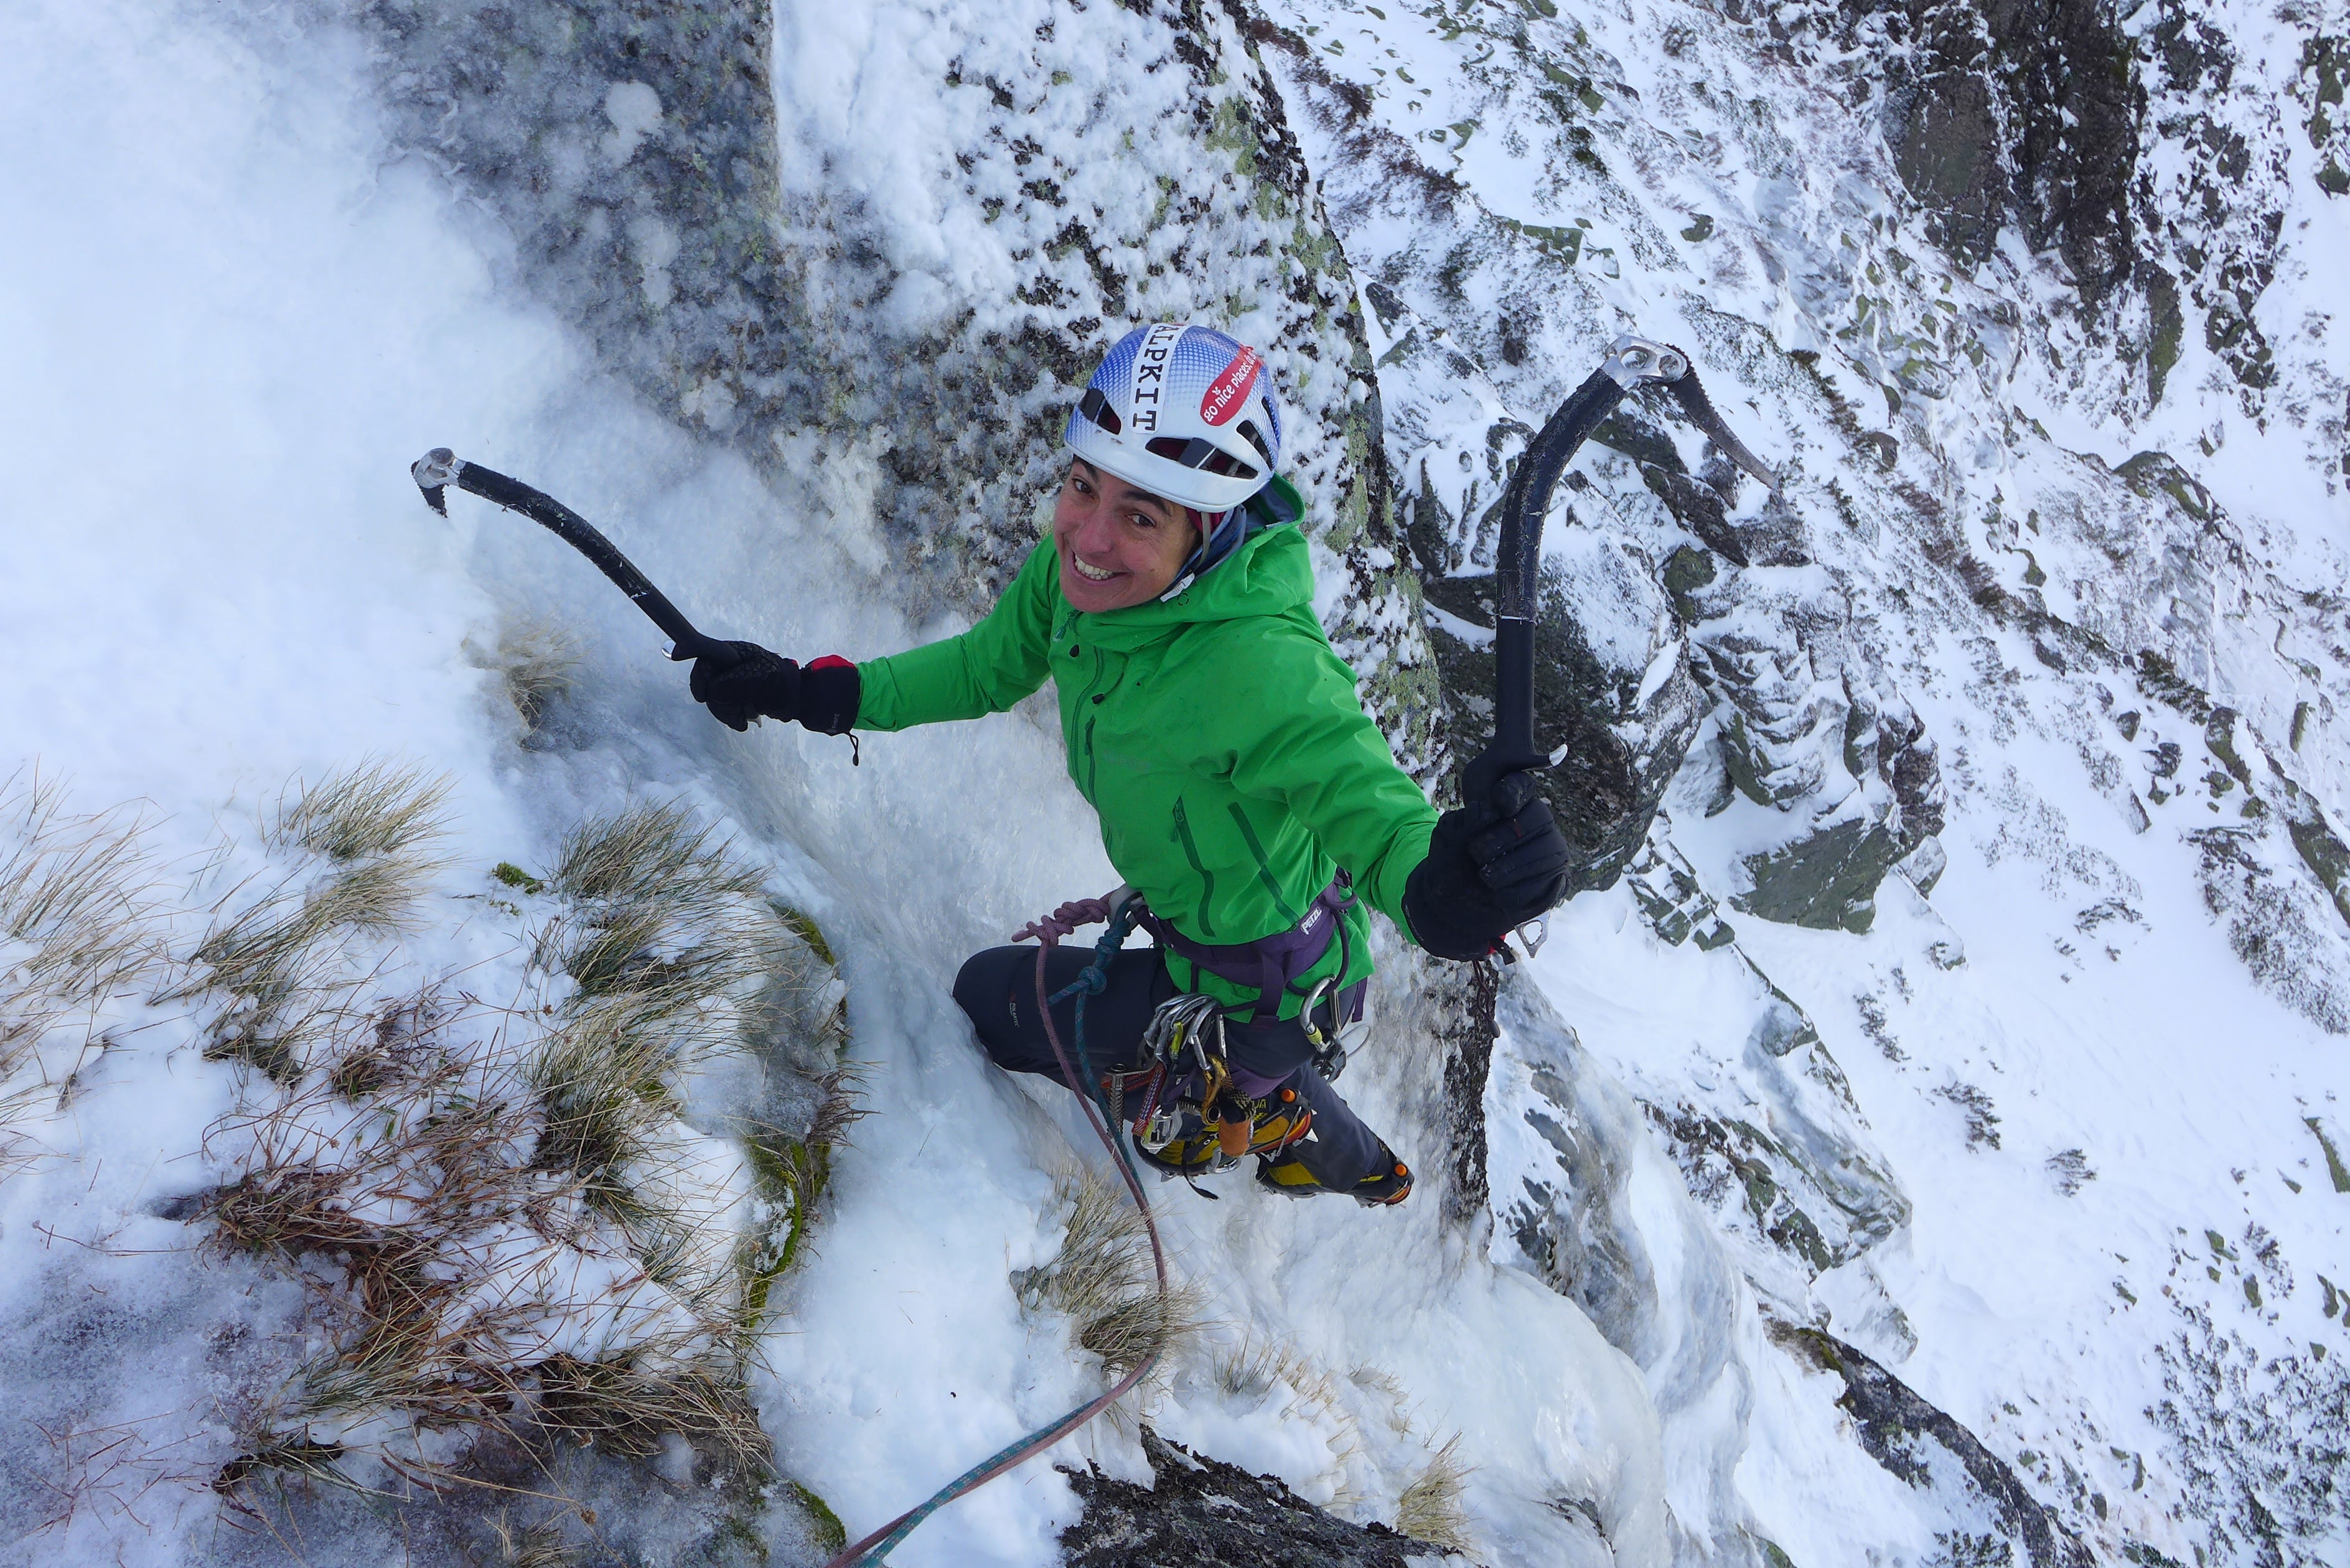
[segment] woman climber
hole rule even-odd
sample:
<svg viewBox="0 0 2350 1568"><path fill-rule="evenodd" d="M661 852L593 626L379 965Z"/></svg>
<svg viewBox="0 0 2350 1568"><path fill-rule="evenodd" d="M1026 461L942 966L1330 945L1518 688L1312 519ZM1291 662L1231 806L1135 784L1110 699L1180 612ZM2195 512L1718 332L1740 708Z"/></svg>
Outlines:
<svg viewBox="0 0 2350 1568"><path fill-rule="evenodd" d="M1411 1190L1409 1168L1334 1092L1339 1031L1359 1017L1371 965L1366 903L1436 956L1474 960L1559 901L1570 853L1528 770L1504 773L1461 808L1440 815L1398 764L1316 618L1301 498L1277 471L1283 430L1269 376L1256 352L1212 327L1164 322L1128 333L1092 376L1066 431L1071 460L1045 538L990 615L962 635L861 664L827 657L803 667L751 643L726 644L694 663L691 694L735 730L764 715L823 732L888 731L1003 711L1053 679L1072 780L1098 814L1104 846L1134 905L1087 899L1018 934L1055 939L1092 919L1139 917L1158 945L1113 954L1106 989L1085 1001L1087 1055L1143 1158L1187 1179L1255 1155L1257 1181L1283 1194L1348 1193L1367 1204L1399 1203ZM970 958L953 989L990 1057L1003 1068L1064 1078L1040 1016L1035 949L1001 946ZM1045 982L1058 996L1088 964L1084 951L1055 948ZM1076 1033L1073 999L1051 1009L1064 1041Z"/></svg>

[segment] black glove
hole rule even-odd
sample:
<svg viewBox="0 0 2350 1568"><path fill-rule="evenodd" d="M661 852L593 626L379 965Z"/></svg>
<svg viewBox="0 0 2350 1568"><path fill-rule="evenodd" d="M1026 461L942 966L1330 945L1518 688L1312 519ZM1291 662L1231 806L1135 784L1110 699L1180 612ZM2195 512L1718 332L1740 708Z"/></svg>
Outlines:
<svg viewBox="0 0 2350 1568"><path fill-rule="evenodd" d="M1440 816L1427 857L1408 877L1403 906L1412 934L1425 951L1455 961L1482 958L1495 949L1509 931L1555 907L1564 896L1573 854L1547 804L1538 796L1538 758L1508 760L1522 765L1493 778L1494 769L1472 764L1468 784L1471 803ZM1493 781L1482 787L1481 773Z"/></svg>
<svg viewBox="0 0 2350 1568"><path fill-rule="evenodd" d="M856 665L835 655L816 659L805 668L753 642L711 642L694 659L688 686L692 697L708 707L714 718L741 732L756 718L795 720L809 729L826 733L844 733L853 726L861 695L861 684Z"/></svg>

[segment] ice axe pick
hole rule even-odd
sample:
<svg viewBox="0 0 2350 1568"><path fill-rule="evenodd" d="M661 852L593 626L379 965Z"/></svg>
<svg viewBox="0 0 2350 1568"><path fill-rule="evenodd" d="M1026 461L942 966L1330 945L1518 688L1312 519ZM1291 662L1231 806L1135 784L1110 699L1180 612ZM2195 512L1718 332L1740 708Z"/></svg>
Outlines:
<svg viewBox="0 0 2350 1568"><path fill-rule="evenodd" d="M725 659L723 641L704 636L606 536L566 505L529 485L491 469L461 459L446 447L433 449L411 464L411 472L429 506L447 517L446 490L451 484L537 522L581 553L629 597L670 639L667 656L677 662L709 657Z"/></svg>

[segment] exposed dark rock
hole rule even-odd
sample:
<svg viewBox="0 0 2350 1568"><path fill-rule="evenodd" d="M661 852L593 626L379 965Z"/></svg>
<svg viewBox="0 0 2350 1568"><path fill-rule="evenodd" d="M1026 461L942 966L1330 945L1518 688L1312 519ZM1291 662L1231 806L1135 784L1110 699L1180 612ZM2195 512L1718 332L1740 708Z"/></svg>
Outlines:
<svg viewBox="0 0 2350 1568"><path fill-rule="evenodd" d="M1483 1108L1484 1093L1498 1031L1495 1008L1500 981L1491 965L1482 963L1442 965L1434 982L1438 1041L1444 1050L1443 1083L1446 1125L1443 1129L1451 1166L1445 1197L1446 1215L1458 1222L1483 1212L1489 1199L1488 1150Z"/></svg>
<svg viewBox="0 0 2350 1568"><path fill-rule="evenodd" d="M1965 1427L1925 1400L1867 1355L1823 1330L1768 1324L1773 1340L1822 1371L1839 1376L1846 1387L1836 1403L1855 1422L1862 1446L1879 1465L1915 1489L1946 1493L1954 1516L1974 1515L1984 1533L1965 1532L1971 1562L2022 1562L2033 1568L2094 1568L2095 1557L2046 1505L2038 1501L2009 1466L1989 1451Z"/></svg>
<svg viewBox="0 0 2350 1568"><path fill-rule="evenodd" d="M2197 522L2209 522L2214 514L2214 504L2209 492L2168 454L2158 452L2143 452L2120 463L2115 472L2142 496L2152 496L2158 490L2171 496Z"/></svg>
<svg viewBox="0 0 2350 1568"><path fill-rule="evenodd" d="M1410 1560L1441 1556L1440 1550L1414 1541L1378 1523L1353 1525L1299 1498L1279 1480L1197 1455L1165 1440L1145 1424L1140 1438L1155 1480L1149 1488L1102 1475L1098 1470L1063 1469L1085 1503L1085 1512L1059 1536L1066 1568L1406 1568Z"/></svg>
<svg viewBox="0 0 2350 1568"><path fill-rule="evenodd" d="M1644 483L1662 501L1671 516L1709 548L1735 565L1800 565L1811 558L1803 543L1801 519L1783 504L1768 503L1760 515L1732 520L1730 507L1742 480L1727 464L1709 464L1705 472L1694 475L1680 457L1670 435L1637 403L1627 401L1594 431L1591 441L1636 460Z"/></svg>
<svg viewBox="0 0 2350 1568"><path fill-rule="evenodd" d="M1721 565L1710 551L1686 544L1668 556L1660 577L1677 618L1685 627L1697 621L1701 613L1694 596L1718 579Z"/></svg>
<svg viewBox="0 0 2350 1568"><path fill-rule="evenodd" d="M1726 504L1714 489L1693 477L1652 464L1643 464L1641 476L1678 521L1708 547L1739 566L1752 564L1746 545L1728 523Z"/></svg>
<svg viewBox="0 0 2350 1568"><path fill-rule="evenodd" d="M1734 907L1765 919L1818 929L1867 929L1875 916L1874 897L1886 874L1942 828L1947 802L1936 749L1918 717L1896 690L1871 684L1870 658L1852 637L1852 609L1841 585L1813 574L1759 567L1705 575L1700 561L1680 556L1675 605L1693 618L1699 672L1721 701L1718 742L1691 764L1719 765L1728 787L1715 789L1711 812L1730 808L1738 797L1775 813L1781 820L1756 829L1779 842L1743 857L1745 887L1730 895Z"/></svg>
<svg viewBox="0 0 2350 1568"><path fill-rule="evenodd" d="M1749 857L1743 864L1753 886L1735 898L1736 908L1768 920L1813 928L1866 931L1874 918L1874 895L1888 870L1909 852L1891 833L1861 818L1848 818L1779 848Z"/></svg>
<svg viewBox="0 0 2350 1568"><path fill-rule="evenodd" d="M1590 441L1633 458L1646 467L1652 466L1680 476L1689 472L1669 434L1644 411L1638 402L1626 401L1593 430Z"/></svg>
<svg viewBox="0 0 2350 1568"><path fill-rule="evenodd" d="M1706 891L1687 859L1667 840L1653 830L1642 850L1627 868L1627 881L1652 929L1667 943L1677 946L1694 936L1700 950L1711 950L1733 941L1736 932L1720 915L1717 901Z"/></svg>
<svg viewBox="0 0 2350 1568"><path fill-rule="evenodd" d="M583 327L601 360L664 408L718 432L753 436L834 394L820 364L795 351L813 327L802 306L807 260L776 244L774 223L779 206L769 8L758 0L542 1L529 5L474 5L446 0L369 0L362 15L381 46L386 104L396 140L441 161L458 183L487 201L513 234L519 280Z"/></svg>
<svg viewBox="0 0 2350 1568"><path fill-rule="evenodd" d="M2148 238L2159 236L2164 285L2149 287L2154 353L2172 359L2188 324L2180 295L2199 317L2203 343L2234 375L2246 412L2255 413L2279 374L2275 349L2257 323L2257 305L2276 273L2293 160L2288 146L2291 120L2261 72L2241 70L2234 41L2207 15L2185 0L2162 0L2139 42L2138 68L2147 98L2138 208ZM2301 129L2322 152L2318 181L2324 187L2337 133L2324 95L2340 93L2337 56L2323 34L2312 34L2304 47L2304 76L2293 86L2309 113Z"/></svg>
<svg viewBox="0 0 2350 1568"><path fill-rule="evenodd" d="M2132 81L2130 47L2112 6L2098 0L1911 0L1892 14L1905 24L1907 48L1878 57L1887 70L1887 131L1901 176L1913 195L1932 212L1937 239L1962 256L1981 259L2002 223L2018 222L2035 248L2054 247L2064 255L2084 294L2094 298L2129 275L2137 250L2128 182L2137 160L2138 97ZM1850 14L1882 18L1888 8L1854 6Z"/></svg>
<svg viewBox="0 0 2350 1568"><path fill-rule="evenodd" d="M1893 1232L1910 1214L1908 1202L1881 1170L1872 1170L1866 1158L1846 1159L1831 1169L1821 1168L1802 1143L1775 1137L1752 1121L1732 1116L1713 1115L1690 1104L1646 1106L1667 1155L1680 1168L1693 1196L1734 1229L1751 1224L1751 1234L1794 1260L1807 1278L1849 1262ZM1866 1185L1852 1179L1866 1171L1876 1179Z"/></svg>

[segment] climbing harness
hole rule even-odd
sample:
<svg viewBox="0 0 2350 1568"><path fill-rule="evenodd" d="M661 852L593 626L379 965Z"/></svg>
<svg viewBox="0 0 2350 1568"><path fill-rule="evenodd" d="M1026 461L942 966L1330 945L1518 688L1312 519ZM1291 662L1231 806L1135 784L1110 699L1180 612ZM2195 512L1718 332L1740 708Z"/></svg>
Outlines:
<svg viewBox="0 0 2350 1568"><path fill-rule="evenodd" d="M1214 1199L1194 1178L1231 1169L1247 1154L1259 1156L1261 1171L1308 1135L1312 1116L1296 1090L1274 1085L1259 1096L1248 1096L1226 1055L1224 1004L1207 995L1185 992L1159 1005L1145 1030L1143 1067L1097 1074L1087 1043L1086 1001L1107 989L1111 961L1138 924L1170 947L1172 933L1128 888L1100 899L1067 907L1022 930L1041 941L1034 982L1045 1030L1066 1083L1074 1087L1089 1123L1115 1160L1147 1228L1161 1300L1168 1287L1165 1251L1132 1157ZM1106 1409L1148 1375L1159 1358L1155 1350L1108 1391L997 1452L922 1502L831 1558L824 1568L873 1568L931 1514L1055 1444ZM1211 972L1245 971L1244 984L1263 974L1283 987L1320 961L1333 938L1345 942L1340 916L1353 898L1343 870L1299 926L1260 942L1211 949L1181 939L1194 962ZM1309 990L1300 1016L1317 1072L1335 1079L1362 1023L1363 983L1333 996L1326 978ZM1061 918L1107 919L1092 962L1059 992L1048 992L1046 957L1067 927ZM1075 999L1073 1041L1066 1047L1053 1020L1053 1007ZM1315 1016L1326 1001L1332 1026L1326 1033Z"/></svg>
<svg viewBox="0 0 2350 1568"><path fill-rule="evenodd" d="M1091 963L1072 983L1056 993L1047 994L1046 959L1058 940L1049 932L1043 934L1035 971L1035 989L1046 1034L1066 1081L1076 1088L1088 1120L1113 1158L1144 1221L1150 1245L1161 1308L1168 1292L1167 1266L1159 1232L1142 1185L1115 1135L1086 1047L1085 1002L1107 988L1110 963L1131 927L1136 914L1129 903L1115 909ZM1155 1367L1159 1353L1154 1348L1111 1389L989 1457L925 1501L828 1560L826 1568L872 1568L936 1510L975 1490L1075 1432L1135 1386ZM1075 998L1074 1064L1053 1022L1052 1006Z"/></svg>
<svg viewBox="0 0 2350 1568"><path fill-rule="evenodd" d="M1287 929L1243 944L1209 944L1194 940L1144 907L1138 914L1139 922L1160 943L1201 970L1234 984L1255 989L1261 998L1279 998L1292 989L1295 980L1318 963L1335 939L1342 944L1341 972L1345 967L1344 912L1357 901L1348 874L1341 867L1328 886L1318 894L1297 922Z"/></svg>

